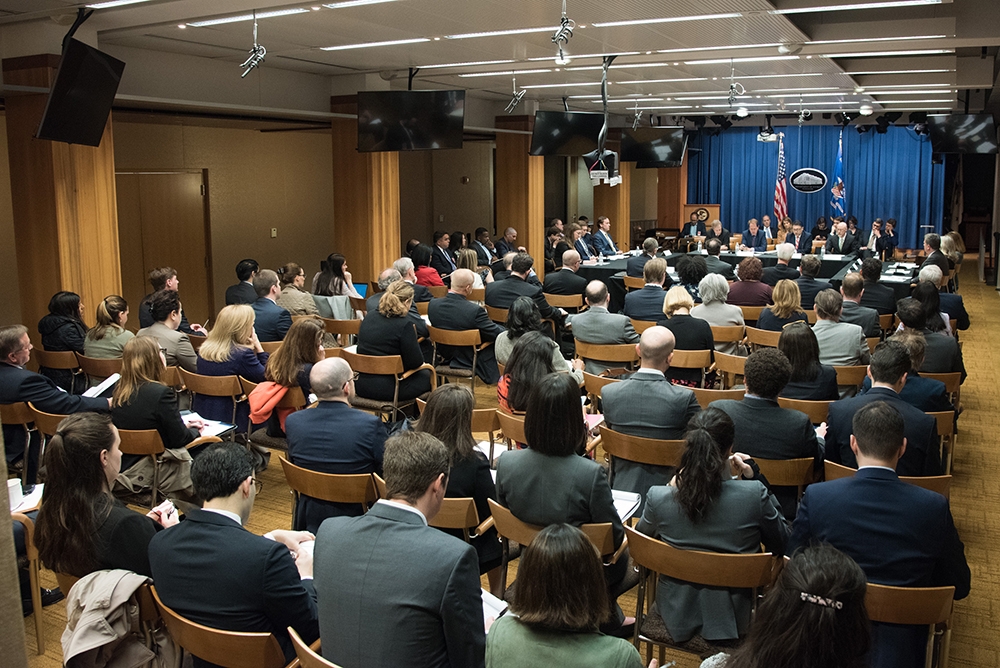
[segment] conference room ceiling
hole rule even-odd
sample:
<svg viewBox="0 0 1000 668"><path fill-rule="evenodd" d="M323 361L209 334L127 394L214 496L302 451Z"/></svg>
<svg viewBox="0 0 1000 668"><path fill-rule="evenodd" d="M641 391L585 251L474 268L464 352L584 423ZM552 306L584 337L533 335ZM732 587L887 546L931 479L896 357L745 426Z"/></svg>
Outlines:
<svg viewBox="0 0 1000 668"><path fill-rule="evenodd" d="M571 62L557 66L552 35L560 20L561 0L373 0L297 2L237 0L132 0L133 4L97 9L87 25L98 30L99 43L241 63L253 43L252 11L258 11L258 41L267 47L264 67L331 76L378 74L394 88L405 88L410 68L420 68L413 82L414 89L465 88L472 95L497 100L510 99L514 82L544 109L562 108L563 97L573 110L599 110L602 55L619 54L609 70L611 110L624 114L636 109L663 115L729 114L742 105L752 113L856 111L866 103L878 111L959 111L967 88L991 88L993 76L963 76L959 50L1000 45L1000 28L990 34L962 35L963 16L981 6L992 24L997 24L997 0L959 0L916 6L869 9L842 9L847 6L887 2L860 0L567 0L567 15L577 26L565 49ZM43 19L73 11L82 4L63 0L0 0L0 24ZM746 92L732 107L727 99L732 70ZM198 23L242 16L243 20L204 25ZM533 32L471 36L477 33L528 30ZM276 17L267 13L298 11Z"/></svg>

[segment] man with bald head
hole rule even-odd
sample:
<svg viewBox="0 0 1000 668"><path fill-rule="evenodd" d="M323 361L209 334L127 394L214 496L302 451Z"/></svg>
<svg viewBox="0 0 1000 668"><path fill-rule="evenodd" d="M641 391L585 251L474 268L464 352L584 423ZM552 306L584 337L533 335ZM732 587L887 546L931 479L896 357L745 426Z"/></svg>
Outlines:
<svg viewBox="0 0 1000 668"><path fill-rule="evenodd" d="M354 372L346 361L337 357L322 360L314 365L309 376L311 387L319 401L317 407L294 412L287 417L285 424L289 460L297 466L324 473L349 474L382 473L383 450L387 434L382 422L377 416L351 407L350 402L354 395ZM333 503L300 495L295 511L293 529L315 532L324 519L335 516L360 516L364 511L360 504Z"/></svg>
<svg viewBox="0 0 1000 668"><path fill-rule="evenodd" d="M474 302L467 301L474 283L474 273L467 269L459 269L453 272L449 292L443 297L432 300L428 307L428 316L433 327L451 331L478 330L482 347L476 356L475 373L484 383L495 384L499 379L499 373L492 344L504 329L490 320L485 310ZM473 349L468 347L437 345L437 353L444 363L455 369L473 369Z"/></svg>
<svg viewBox="0 0 1000 668"><path fill-rule="evenodd" d="M586 279L576 274L581 264L580 254L575 250L567 250L563 252L561 260L562 266L556 270L547 274L544 279L543 292L547 294L564 295L582 295L586 289L587 283Z"/></svg>
<svg viewBox="0 0 1000 668"><path fill-rule="evenodd" d="M825 249L826 253L848 255L855 254L859 251L860 243L856 237L848 232L848 228L846 222L837 222L834 227L834 234L828 237Z"/></svg>
<svg viewBox="0 0 1000 668"><path fill-rule="evenodd" d="M602 391L602 402L605 421L608 427L622 433L647 438L671 440L683 438L687 422L701 409L692 390L669 382L665 375L670 363L675 345L675 337L671 331L662 326L653 326L644 331L636 348L640 358L640 369L626 380L605 386ZM612 458L611 488L639 493L644 498L650 486L668 484L674 473L673 467L657 467Z"/></svg>
<svg viewBox="0 0 1000 668"><path fill-rule="evenodd" d="M505 231L502 239L496 242L495 246L497 253L500 257L511 252L526 252L524 247L516 244L517 236L517 230L512 227L508 227Z"/></svg>
<svg viewBox="0 0 1000 668"><path fill-rule="evenodd" d="M568 316L574 338L585 343L598 344L611 344L638 343L639 337L627 316L608 312L610 298L607 286L602 281L594 280L588 283L584 294L588 309L578 314ZM585 358L585 371L596 375L608 369L623 366L619 363Z"/></svg>

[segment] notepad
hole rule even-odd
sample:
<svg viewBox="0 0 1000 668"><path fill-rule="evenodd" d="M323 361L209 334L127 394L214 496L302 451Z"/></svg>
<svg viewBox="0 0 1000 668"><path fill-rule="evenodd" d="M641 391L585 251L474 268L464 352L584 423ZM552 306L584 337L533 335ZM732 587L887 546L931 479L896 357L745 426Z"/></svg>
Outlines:
<svg viewBox="0 0 1000 668"><path fill-rule="evenodd" d="M119 373L114 373L98 385L90 388L83 393L83 396L90 397L98 397L117 382L121 377Z"/></svg>
<svg viewBox="0 0 1000 668"><path fill-rule="evenodd" d="M204 423L204 427L201 431L201 436L218 436L230 430L235 429L235 425L219 421L206 419L195 412L182 413L182 419L187 427L193 421L200 420Z"/></svg>
<svg viewBox="0 0 1000 668"><path fill-rule="evenodd" d="M620 518L623 523L634 515L640 504L641 498L639 494L620 490L612 490L612 494L616 510Z"/></svg>
<svg viewBox="0 0 1000 668"><path fill-rule="evenodd" d="M11 509L11 512L25 512L37 509L40 503L44 486L43 482L35 485L31 493L25 495L20 503L15 508Z"/></svg>
<svg viewBox="0 0 1000 668"><path fill-rule="evenodd" d="M491 622L490 620L494 621L504 614L508 608L507 603L493 595L488 591L482 588L481 592L483 609L484 626L488 632L488 627Z"/></svg>

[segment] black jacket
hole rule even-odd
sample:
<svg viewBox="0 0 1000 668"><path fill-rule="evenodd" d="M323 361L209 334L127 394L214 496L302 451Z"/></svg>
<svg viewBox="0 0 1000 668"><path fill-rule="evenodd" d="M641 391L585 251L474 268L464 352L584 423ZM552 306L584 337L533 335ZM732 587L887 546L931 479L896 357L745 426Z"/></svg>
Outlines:
<svg viewBox="0 0 1000 668"><path fill-rule="evenodd" d="M543 292L548 294L563 295L583 295L585 291L588 281L583 277L568 269L561 269L546 275L543 285Z"/></svg>
<svg viewBox="0 0 1000 668"><path fill-rule="evenodd" d="M778 281L785 279L794 281L798 279L800 275L798 269L792 268L785 264L778 264L774 266L763 269L762 282L773 287L776 287Z"/></svg>
<svg viewBox="0 0 1000 668"><path fill-rule="evenodd" d="M479 330L481 343L492 343L504 329L490 320L485 310L476 303L467 301L463 296L455 293L449 293L445 297L432 300L428 307L428 315L433 326L442 329L455 331L464 330ZM499 373L493 346L488 346L480 350L477 357L476 372L477 376L489 385L499 382ZM437 345L437 352L452 368L472 369L473 351L468 347Z"/></svg>
<svg viewBox="0 0 1000 668"><path fill-rule="evenodd" d="M185 427L180 415L176 392L171 388L161 384L150 382L140 386L127 403L111 408L112 420L117 428L128 430L157 429L166 449L181 449L199 436L198 429ZM121 470L125 470L143 457L139 455L123 455Z"/></svg>
<svg viewBox="0 0 1000 668"><path fill-rule="evenodd" d="M503 280L496 280L486 286L485 303L489 306L497 308L508 309L519 296L526 296L532 299L538 307L542 318L552 318L561 322L562 318L546 301L543 294L543 289L539 286L533 285L518 276L511 275Z"/></svg>
<svg viewBox="0 0 1000 668"><path fill-rule="evenodd" d="M252 304L257 298L256 293L251 284L241 280L240 282L227 288L225 295L226 305L247 304Z"/></svg>
<svg viewBox="0 0 1000 668"><path fill-rule="evenodd" d="M890 314L894 314L896 310L896 298L894 290L889 286L867 280L864 280L864 290L859 305L875 309L881 315Z"/></svg>
<svg viewBox="0 0 1000 668"><path fill-rule="evenodd" d="M86 329L81 321L61 315L56 315L49 313L38 322L38 330L41 336L42 346L45 351L74 351L83 354ZM60 387L71 393L79 393L86 389L86 383L85 376L80 376L74 383L74 375L70 369L50 369L42 366L39 372L50 378Z"/></svg>

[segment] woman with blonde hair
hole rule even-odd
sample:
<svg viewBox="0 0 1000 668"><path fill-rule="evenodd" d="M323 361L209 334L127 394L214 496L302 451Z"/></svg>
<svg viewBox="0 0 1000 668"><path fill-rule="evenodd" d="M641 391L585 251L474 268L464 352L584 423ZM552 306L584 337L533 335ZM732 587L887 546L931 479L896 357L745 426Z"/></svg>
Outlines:
<svg viewBox="0 0 1000 668"><path fill-rule="evenodd" d="M135 336L124 327L128 320L129 310L125 299L117 295L110 295L100 302L96 311L96 325L87 332L84 342L84 355L88 357L107 359L122 358L124 345Z"/></svg>
<svg viewBox="0 0 1000 668"><path fill-rule="evenodd" d="M198 351L197 373L210 376L238 375L256 384L264 380L265 366L269 356L263 349L254 330L255 313L249 305L231 305L225 307L219 312L214 326ZM232 398L196 395L191 408L207 419L229 422L232 418L233 402ZM238 431L245 432L249 423L249 406L244 402L240 402L236 419Z"/></svg>
<svg viewBox="0 0 1000 668"><path fill-rule="evenodd" d="M710 350L713 362L715 345L711 327L707 321L694 317L690 313L694 306L694 301L687 289L682 286L673 286L667 293L664 301L663 312L667 319L659 321L657 325L665 327L673 333L676 341L674 350ZM670 367L666 373L667 379L676 384L700 388L702 380L702 370L694 368L690 369Z"/></svg>
<svg viewBox="0 0 1000 668"><path fill-rule="evenodd" d="M801 294L797 283L788 279L781 279L775 286L772 293L773 305L764 309L761 313L756 325L757 328L772 331L780 331L789 324L795 322L805 322L808 326L808 318L806 313L801 307Z"/></svg>
<svg viewBox="0 0 1000 668"><path fill-rule="evenodd" d="M457 267L468 269L473 272L474 278L473 289L479 289L484 288L486 284L492 283L494 279L489 267L481 272L478 269L478 257L475 251L469 248L460 248L457 253Z"/></svg>
<svg viewBox="0 0 1000 668"><path fill-rule="evenodd" d="M414 325L407 317L414 295L413 286L401 279L389 285L379 300L378 309L369 311L361 324L358 336L357 353L367 355L382 356L401 355L404 371L411 371L421 366L424 362ZM361 373L356 382L357 394L366 398L391 402L395 393L395 380L390 376L365 374ZM426 394L431 390L431 370L423 369L399 382L398 400L405 401Z"/></svg>
<svg viewBox="0 0 1000 668"><path fill-rule="evenodd" d="M281 292L277 298L276 303L287 310L292 315L319 315L318 309L312 296L304 287L306 279L304 268L292 261L277 270L280 278Z"/></svg>

